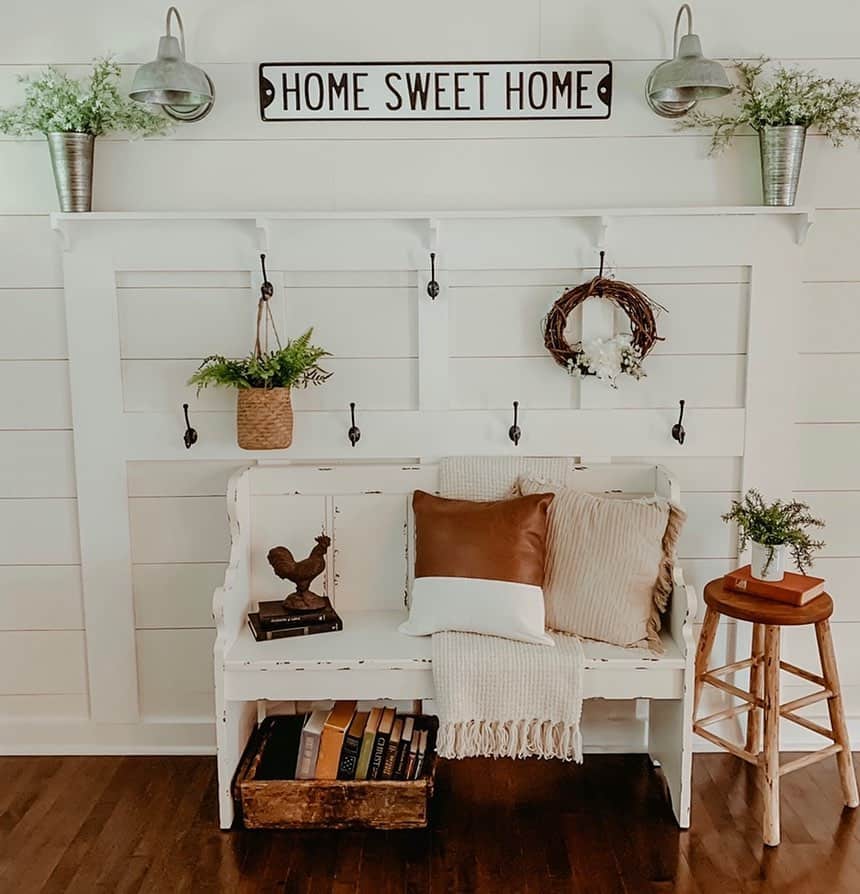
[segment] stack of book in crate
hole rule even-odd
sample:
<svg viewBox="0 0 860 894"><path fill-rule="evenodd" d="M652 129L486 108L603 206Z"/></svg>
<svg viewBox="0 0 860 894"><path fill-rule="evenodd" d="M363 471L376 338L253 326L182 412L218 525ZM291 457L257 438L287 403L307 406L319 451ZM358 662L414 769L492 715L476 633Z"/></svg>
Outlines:
<svg viewBox="0 0 860 894"><path fill-rule="evenodd" d="M724 584L727 589L766 599L797 606L805 605L824 591L826 580L806 575L786 572L782 581L765 581L751 576L751 566L747 565L737 570L729 573L724 578Z"/></svg>
<svg viewBox="0 0 860 894"><path fill-rule="evenodd" d="M391 707L374 707L368 711L359 711L355 701L339 701L329 710L317 710L308 715L302 728L295 771L295 779L384 780L414 780L422 777L428 758L434 749L437 718L425 715L399 714Z"/></svg>

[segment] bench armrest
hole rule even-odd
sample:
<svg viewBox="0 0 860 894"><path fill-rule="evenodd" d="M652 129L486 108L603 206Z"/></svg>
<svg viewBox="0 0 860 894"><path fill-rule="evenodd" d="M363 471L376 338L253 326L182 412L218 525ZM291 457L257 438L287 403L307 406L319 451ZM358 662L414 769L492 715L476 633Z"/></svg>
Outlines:
<svg viewBox="0 0 860 894"><path fill-rule="evenodd" d="M251 607L250 582L249 500L250 494L248 467L233 474L228 482L227 497L227 510L231 543L230 556L223 585L215 590L213 597L213 615L217 632L214 650L217 664L223 666L223 658L247 622L247 614Z"/></svg>

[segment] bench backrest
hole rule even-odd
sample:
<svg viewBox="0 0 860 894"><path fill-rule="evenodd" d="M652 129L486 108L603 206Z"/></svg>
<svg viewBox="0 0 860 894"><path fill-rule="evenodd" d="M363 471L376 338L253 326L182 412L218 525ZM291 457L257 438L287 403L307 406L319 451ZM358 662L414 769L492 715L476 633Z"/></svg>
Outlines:
<svg viewBox="0 0 860 894"><path fill-rule="evenodd" d="M313 591L329 596L340 611L402 609L410 586L413 550L411 495L417 489L438 493L440 473L438 463L411 465L391 463L378 465L257 465L244 471L241 489L248 506L236 506L240 532L246 523L250 532L250 593L252 601L280 598L293 589L290 582L277 579L265 558L271 546L286 545L297 560L307 557L314 545L314 538L323 531L332 538L325 574L314 582ZM565 478L567 485L595 493L613 493L622 496L658 495L676 500L680 497L666 469L652 464L603 464L581 465L570 458ZM249 533L241 531L243 541Z"/></svg>

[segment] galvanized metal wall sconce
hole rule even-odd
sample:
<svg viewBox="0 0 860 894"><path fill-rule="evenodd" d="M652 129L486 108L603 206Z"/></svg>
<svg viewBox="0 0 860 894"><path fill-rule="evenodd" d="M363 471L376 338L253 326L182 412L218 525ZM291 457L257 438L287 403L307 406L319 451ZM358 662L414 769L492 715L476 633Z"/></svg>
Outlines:
<svg viewBox="0 0 860 894"><path fill-rule="evenodd" d="M673 42L673 59L660 64L650 73L645 86L646 97L648 104L654 112L662 117L671 118L681 117L693 109L699 100L717 98L728 94L732 88L723 66L718 62L704 57L699 36L692 31L692 12L688 3L680 7L675 22ZM679 39L679 29L682 17L686 13L689 31Z"/></svg>
<svg viewBox="0 0 860 894"><path fill-rule="evenodd" d="M167 11L166 22L166 33L160 38L156 60L141 66L135 74L129 97L139 102L160 105L168 116L176 120L188 122L199 120L206 116L213 106L215 90L213 83L205 71L187 62L184 29L181 17L176 7L171 6ZM171 16L175 17L179 32L179 39L171 34Z"/></svg>

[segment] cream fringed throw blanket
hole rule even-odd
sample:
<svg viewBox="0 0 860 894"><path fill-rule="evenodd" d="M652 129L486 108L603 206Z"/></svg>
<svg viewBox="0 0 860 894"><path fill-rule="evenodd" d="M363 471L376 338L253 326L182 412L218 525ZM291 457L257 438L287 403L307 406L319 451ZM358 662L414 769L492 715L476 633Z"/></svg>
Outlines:
<svg viewBox="0 0 860 894"><path fill-rule="evenodd" d="M551 634L556 644L554 648L470 633L449 632L433 634L433 673L440 724L437 746L439 755L453 759L476 756L557 758L582 761L580 726L584 656L580 639L562 634ZM520 474L532 474L563 482L568 461L561 459L463 457L442 460L440 489L442 496L460 499L489 500L507 497Z"/></svg>

